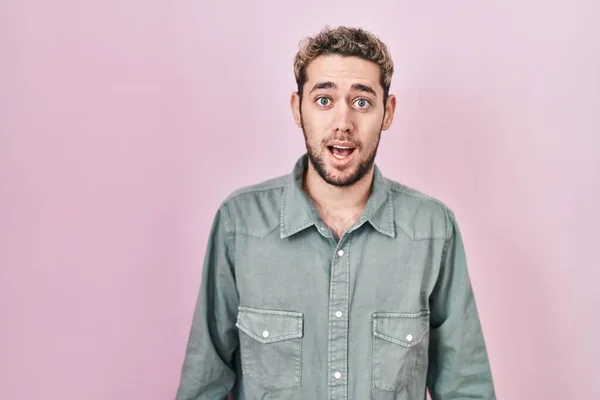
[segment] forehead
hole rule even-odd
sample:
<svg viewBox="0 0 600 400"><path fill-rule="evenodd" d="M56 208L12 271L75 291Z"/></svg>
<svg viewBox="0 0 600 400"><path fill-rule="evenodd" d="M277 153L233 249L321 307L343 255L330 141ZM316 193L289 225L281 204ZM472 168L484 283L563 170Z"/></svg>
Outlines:
<svg viewBox="0 0 600 400"><path fill-rule="evenodd" d="M322 55L311 61L306 70L307 76L306 84L311 85L317 82L330 81L335 82L339 88L349 88L352 84L357 83L367 84L378 91L384 91L380 84L381 71L379 65L371 61L365 60L358 57L349 57L337 55Z"/></svg>

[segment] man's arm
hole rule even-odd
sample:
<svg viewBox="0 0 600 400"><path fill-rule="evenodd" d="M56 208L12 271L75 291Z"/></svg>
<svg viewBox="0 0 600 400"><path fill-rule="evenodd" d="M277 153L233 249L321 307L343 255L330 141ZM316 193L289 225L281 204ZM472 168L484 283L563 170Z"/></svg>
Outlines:
<svg viewBox="0 0 600 400"><path fill-rule="evenodd" d="M475 300L468 272L464 247L459 229L452 211L448 211L449 217L449 236L445 243L437 283L430 298L431 318L430 365L427 385L433 400L448 400L469 399L492 400L496 399L488 356Z"/></svg>
<svg viewBox="0 0 600 400"><path fill-rule="evenodd" d="M235 382L235 375L232 358L234 352L238 346L238 336L235 324L237 313L238 299L234 271L234 238L225 205L223 205L215 217L210 234L203 267L201 287L194 314L176 400L219 400L226 399Z"/></svg>

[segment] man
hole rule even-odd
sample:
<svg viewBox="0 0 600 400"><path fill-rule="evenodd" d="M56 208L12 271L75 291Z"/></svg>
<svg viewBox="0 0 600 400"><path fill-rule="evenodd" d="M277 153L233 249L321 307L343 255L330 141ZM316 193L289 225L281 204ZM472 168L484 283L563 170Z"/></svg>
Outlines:
<svg viewBox="0 0 600 400"><path fill-rule="evenodd" d="M297 125L303 130L307 151L289 175L236 191L223 202L214 220L203 270L203 278L177 394L177 400L225 399L230 392L237 399L293 399L312 400L371 399L424 400L427 388L435 400L468 399L496 399L485 344L469 279L460 232L452 212L440 202L382 176L374 162L381 133L392 124L397 99L388 92L394 68L385 44L367 31L342 27L325 31L303 42L294 64L298 91L291 96L291 109Z"/></svg>

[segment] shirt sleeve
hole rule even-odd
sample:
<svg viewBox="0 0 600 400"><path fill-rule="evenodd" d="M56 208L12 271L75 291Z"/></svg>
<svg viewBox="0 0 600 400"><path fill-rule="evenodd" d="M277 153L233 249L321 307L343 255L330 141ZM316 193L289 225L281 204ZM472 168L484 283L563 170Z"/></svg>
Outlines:
<svg viewBox="0 0 600 400"><path fill-rule="evenodd" d="M196 304L189 336L179 385L175 400L209 400L226 399L235 384L236 378L233 356L238 346L238 334L235 324L239 299L235 281L234 266L234 239L225 205L222 205L214 219L204 259L200 291Z"/></svg>
<svg viewBox="0 0 600 400"><path fill-rule="evenodd" d="M496 398L488 356L473 291L468 273L465 252L460 232L453 213L448 210L449 224L449 235L445 242L438 278L430 298L431 320L431 334L429 354L430 364L427 381L428 389L433 400L455 400L462 399L495 400Z"/></svg>

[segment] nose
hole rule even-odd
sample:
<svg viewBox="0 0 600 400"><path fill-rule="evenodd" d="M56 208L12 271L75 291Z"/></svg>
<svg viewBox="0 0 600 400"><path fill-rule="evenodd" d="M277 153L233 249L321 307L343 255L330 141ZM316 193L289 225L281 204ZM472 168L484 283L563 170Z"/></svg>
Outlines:
<svg viewBox="0 0 600 400"><path fill-rule="evenodd" d="M336 132L344 132L351 133L353 130L353 123L351 109L348 105L342 103L338 105L335 116L334 126L333 127Z"/></svg>

